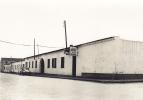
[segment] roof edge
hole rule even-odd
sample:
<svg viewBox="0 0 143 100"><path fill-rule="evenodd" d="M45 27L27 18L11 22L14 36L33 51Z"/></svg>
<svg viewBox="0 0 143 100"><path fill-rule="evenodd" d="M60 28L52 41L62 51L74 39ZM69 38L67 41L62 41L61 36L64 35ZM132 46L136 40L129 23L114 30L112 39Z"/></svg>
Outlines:
<svg viewBox="0 0 143 100"><path fill-rule="evenodd" d="M74 46L76 47L80 47L78 46L86 45L94 43L101 42L101 41L104 42L102 41L107 40L114 39L112 40L119 39L119 36L111 36L113 37L109 37L101 39L100 39L93 41L84 43L77 45ZM64 48L56 50L43 53L36 55L35 56L36 57L46 54L47 54L60 51L64 50L66 48ZM23 59L28 59L34 57L34 56L28 56L30 57L26 57Z"/></svg>

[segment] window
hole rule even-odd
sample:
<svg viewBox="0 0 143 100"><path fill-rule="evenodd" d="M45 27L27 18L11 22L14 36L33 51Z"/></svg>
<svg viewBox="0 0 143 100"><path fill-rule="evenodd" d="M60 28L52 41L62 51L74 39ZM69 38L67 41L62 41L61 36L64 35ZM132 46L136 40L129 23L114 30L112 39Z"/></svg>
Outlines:
<svg viewBox="0 0 143 100"><path fill-rule="evenodd" d="M61 68L64 68L64 57L61 57Z"/></svg>
<svg viewBox="0 0 143 100"><path fill-rule="evenodd" d="M29 63L29 69L30 67L30 61Z"/></svg>
<svg viewBox="0 0 143 100"><path fill-rule="evenodd" d="M50 59L48 59L47 66L47 68L50 68Z"/></svg>
<svg viewBox="0 0 143 100"><path fill-rule="evenodd" d="M52 58L52 68L56 68L56 58Z"/></svg>
<svg viewBox="0 0 143 100"><path fill-rule="evenodd" d="M8 63L8 61L5 61L6 66Z"/></svg>
<svg viewBox="0 0 143 100"><path fill-rule="evenodd" d="M33 67L33 60L32 62L32 69Z"/></svg>
<svg viewBox="0 0 143 100"><path fill-rule="evenodd" d="M28 67L28 63L27 62L25 63L26 69Z"/></svg>
<svg viewBox="0 0 143 100"><path fill-rule="evenodd" d="M37 61L35 61L35 68L37 68Z"/></svg>

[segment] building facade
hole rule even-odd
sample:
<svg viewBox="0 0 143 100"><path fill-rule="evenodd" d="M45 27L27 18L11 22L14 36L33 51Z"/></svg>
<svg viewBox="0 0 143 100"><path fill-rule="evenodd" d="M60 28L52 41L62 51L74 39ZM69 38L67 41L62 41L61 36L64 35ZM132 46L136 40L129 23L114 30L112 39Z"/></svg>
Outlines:
<svg viewBox="0 0 143 100"><path fill-rule="evenodd" d="M143 42L125 40L121 39L118 37L108 37L110 38L106 38L86 43L74 46L75 49L69 48L69 54L65 53L65 49L62 49L37 55L24 58L24 60L17 62L15 62L8 66L7 67L8 70L2 70L7 73L10 68L12 72L20 73L22 69L26 69L26 68L32 73L39 73L44 74L42 73L51 74L61 75L76 76L95 76L101 74L143 74ZM71 51L76 52L76 55L74 52L73 55ZM102 75L101 76L98 77L102 77Z"/></svg>
<svg viewBox="0 0 143 100"><path fill-rule="evenodd" d="M11 71L12 62L13 63L18 62L24 60L21 58L3 58L5 57L1 58L0 65L1 72L6 72L4 71L8 72L6 71Z"/></svg>

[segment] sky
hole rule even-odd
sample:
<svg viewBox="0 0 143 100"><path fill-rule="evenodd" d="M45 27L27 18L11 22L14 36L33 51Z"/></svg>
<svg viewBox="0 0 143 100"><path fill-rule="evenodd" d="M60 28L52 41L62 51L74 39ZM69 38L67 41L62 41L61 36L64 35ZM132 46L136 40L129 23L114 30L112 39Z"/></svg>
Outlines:
<svg viewBox="0 0 143 100"><path fill-rule="evenodd" d="M57 48L38 47L36 46L36 54L40 53L47 52L52 50L59 49L65 47L64 28L63 20L66 20L67 24L68 45L75 45L96 40L99 39L111 36L118 36L121 38L129 40L143 41L143 0L0 0L0 40L16 43L33 45L34 37L36 41L36 44L51 47L55 47ZM33 54L33 46L26 46L14 45L0 42L0 57L16 57L20 58L34 55Z"/></svg>

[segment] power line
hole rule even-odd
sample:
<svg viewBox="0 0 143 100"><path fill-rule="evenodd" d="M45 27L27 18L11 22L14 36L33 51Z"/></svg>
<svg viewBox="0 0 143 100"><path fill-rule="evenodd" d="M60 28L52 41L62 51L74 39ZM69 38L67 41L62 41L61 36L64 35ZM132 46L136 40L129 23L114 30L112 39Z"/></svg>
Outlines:
<svg viewBox="0 0 143 100"><path fill-rule="evenodd" d="M35 45L23 44L15 43L7 41L0 40L0 42L1 42L14 45L29 46L33 46ZM64 48L62 47L52 47L40 45L38 45L39 47L52 48Z"/></svg>
<svg viewBox="0 0 143 100"><path fill-rule="evenodd" d="M15 43L6 41L0 40L0 42L7 43L8 44L19 45L28 46L32 46L32 45L20 44Z"/></svg>

